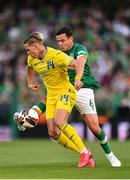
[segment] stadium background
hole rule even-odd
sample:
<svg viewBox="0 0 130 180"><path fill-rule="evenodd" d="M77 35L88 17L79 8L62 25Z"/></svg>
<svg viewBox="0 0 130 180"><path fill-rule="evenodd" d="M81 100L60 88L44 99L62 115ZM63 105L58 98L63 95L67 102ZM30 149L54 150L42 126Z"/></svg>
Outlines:
<svg viewBox="0 0 130 180"><path fill-rule="evenodd" d="M57 47L55 39L55 31L62 26L69 25L73 28L76 41L85 44L91 55L91 67L98 81L101 83L102 87L96 93L96 100L100 123L106 132L109 138L117 138L122 141L128 139L130 135L130 59L130 0L111 0L113 1L99 0L75 1L71 3L70 1L52 0L45 1L37 0L27 0L24 2L13 0L9 1L5 0L0 0L0 141L10 140L14 138L39 137L48 137L45 120L35 128L22 133L18 132L17 128L12 119L13 113L27 107L30 107L37 102L44 96L44 85L42 88L40 94L34 93L27 89L26 76L26 56L23 50L23 40L26 35L33 31L39 31L43 33L48 46ZM93 140L93 137L80 119L81 118L75 108L70 118L70 121L78 131L81 136L88 139Z"/></svg>

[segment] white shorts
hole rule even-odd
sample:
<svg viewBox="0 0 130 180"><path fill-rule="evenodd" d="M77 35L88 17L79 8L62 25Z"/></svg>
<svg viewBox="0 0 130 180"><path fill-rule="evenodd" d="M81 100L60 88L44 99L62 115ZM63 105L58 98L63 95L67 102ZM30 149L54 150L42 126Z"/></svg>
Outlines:
<svg viewBox="0 0 130 180"><path fill-rule="evenodd" d="M76 106L76 107L78 110L82 115L85 114L97 114L97 112L95 102L94 91L92 89L86 88L82 88L78 91L77 91Z"/></svg>

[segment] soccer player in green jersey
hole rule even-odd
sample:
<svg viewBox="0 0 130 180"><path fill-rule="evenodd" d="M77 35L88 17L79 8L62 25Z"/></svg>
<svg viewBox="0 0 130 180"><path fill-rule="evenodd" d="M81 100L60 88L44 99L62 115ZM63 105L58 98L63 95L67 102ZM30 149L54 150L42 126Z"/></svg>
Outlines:
<svg viewBox="0 0 130 180"><path fill-rule="evenodd" d="M99 83L98 83L94 77L94 76L91 71L90 64L90 57L88 52L86 48L81 44L76 43L75 44L73 35L72 30L70 27L64 27L62 28L56 32L56 40L61 50L71 56L75 58L74 59L78 60L78 65L80 68L80 76L76 76L76 71L72 69L68 70L69 78L71 83L74 84L74 79L80 80L83 82L83 86L77 91L76 106L80 113L83 119L91 131L95 136L98 140L105 153L106 157L113 167L120 167L121 163L116 157L113 153L109 144L106 136L104 132L100 127L98 121L98 117L95 104L94 90L95 90L100 87Z"/></svg>

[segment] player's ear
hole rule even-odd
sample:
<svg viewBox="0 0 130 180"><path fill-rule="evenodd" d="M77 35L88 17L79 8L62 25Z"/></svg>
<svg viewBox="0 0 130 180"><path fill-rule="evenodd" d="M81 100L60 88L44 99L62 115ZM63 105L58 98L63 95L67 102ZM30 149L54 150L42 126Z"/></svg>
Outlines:
<svg viewBox="0 0 130 180"><path fill-rule="evenodd" d="M72 37L71 35L70 39L73 43L74 40L73 35Z"/></svg>

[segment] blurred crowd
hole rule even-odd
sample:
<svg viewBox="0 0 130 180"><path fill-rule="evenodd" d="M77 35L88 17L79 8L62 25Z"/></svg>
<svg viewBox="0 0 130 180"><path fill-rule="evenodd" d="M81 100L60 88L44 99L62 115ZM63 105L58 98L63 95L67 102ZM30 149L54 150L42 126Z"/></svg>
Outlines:
<svg viewBox="0 0 130 180"><path fill-rule="evenodd" d="M88 50L91 56L91 64L92 70L101 85L101 87L96 93L97 106L99 114L104 115L110 118L115 115L120 107L126 107L129 111L130 105L130 59L130 0L123 1L119 0L119 1L114 0L109 2L101 0L93 1L75 1L75 4L68 1L50 1L46 2L38 0L27 0L24 2L12 0L8 2L0 0L0 5L0 120L2 124L6 123L6 119L16 111L26 107L30 107L38 101L44 92L44 85L39 94L30 91L27 87L26 76L26 56L23 50L23 40L26 35L33 31L40 31L44 36L47 45L53 47L58 48L55 39L55 31L65 25L70 25L74 32L75 40L80 43L84 44Z"/></svg>

